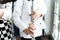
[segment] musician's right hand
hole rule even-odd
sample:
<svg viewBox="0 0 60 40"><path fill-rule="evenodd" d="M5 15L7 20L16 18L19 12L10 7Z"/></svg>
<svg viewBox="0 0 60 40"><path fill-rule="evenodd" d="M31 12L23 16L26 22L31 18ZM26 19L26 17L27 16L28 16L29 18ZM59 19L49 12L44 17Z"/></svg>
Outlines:
<svg viewBox="0 0 60 40"><path fill-rule="evenodd" d="M2 9L0 9L0 17L1 19L4 13Z"/></svg>
<svg viewBox="0 0 60 40"><path fill-rule="evenodd" d="M33 20L37 20L39 18L43 16L44 15L40 12L36 10L34 11L30 14L28 15L32 16Z"/></svg>
<svg viewBox="0 0 60 40"><path fill-rule="evenodd" d="M22 31L24 32L28 35L33 35L34 33L35 28L34 28L33 24L29 24L29 27L26 29Z"/></svg>

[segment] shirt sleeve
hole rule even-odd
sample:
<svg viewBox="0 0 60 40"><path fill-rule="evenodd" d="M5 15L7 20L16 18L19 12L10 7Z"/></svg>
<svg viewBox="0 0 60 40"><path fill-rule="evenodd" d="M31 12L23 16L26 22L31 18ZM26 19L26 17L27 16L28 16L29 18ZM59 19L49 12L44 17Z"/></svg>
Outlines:
<svg viewBox="0 0 60 40"><path fill-rule="evenodd" d="M21 13L22 9L23 0L19 0L14 3L14 8L13 17L14 23L20 30L20 32L24 32L22 31L27 28L27 26L22 20L20 17L21 17L21 15L22 11Z"/></svg>
<svg viewBox="0 0 60 40"><path fill-rule="evenodd" d="M10 20L12 16L12 2L10 3L6 3L7 7L3 9L4 15L1 17L6 20Z"/></svg>

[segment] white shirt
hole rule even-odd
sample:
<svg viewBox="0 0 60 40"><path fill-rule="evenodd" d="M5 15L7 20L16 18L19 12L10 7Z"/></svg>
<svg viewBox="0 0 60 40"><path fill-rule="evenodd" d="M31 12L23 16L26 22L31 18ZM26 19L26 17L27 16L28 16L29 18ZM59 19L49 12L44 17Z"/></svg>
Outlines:
<svg viewBox="0 0 60 40"><path fill-rule="evenodd" d="M30 0L31 1L25 0L17 0L14 5L14 10L13 14L14 24L20 29L20 33L21 37L27 38L31 38L31 36L30 35L26 35L23 31L24 29L28 28L29 25L27 24L31 23L31 16L29 16L29 13L31 13L31 9L32 1ZM42 18L41 17L36 21L34 23L34 27L36 28L35 33L34 32L35 37L43 35L42 34L42 29L45 29L46 27L46 26ZM36 10L40 11L41 13L45 14L47 10L44 0L34 0L33 3L34 1L33 6L33 11Z"/></svg>

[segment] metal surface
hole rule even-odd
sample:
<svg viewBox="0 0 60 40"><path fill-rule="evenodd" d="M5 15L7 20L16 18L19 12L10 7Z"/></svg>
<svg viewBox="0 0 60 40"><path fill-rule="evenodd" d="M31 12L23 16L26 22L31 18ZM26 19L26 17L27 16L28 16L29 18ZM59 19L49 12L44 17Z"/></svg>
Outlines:
<svg viewBox="0 0 60 40"><path fill-rule="evenodd" d="M31 15L31 23L34 25L33 15ZM35 0L30 0L32 1L31 12L32 14L33 10L33 1ZM35 37L33 33L32 38L32 40L35 40Z"/></svg>

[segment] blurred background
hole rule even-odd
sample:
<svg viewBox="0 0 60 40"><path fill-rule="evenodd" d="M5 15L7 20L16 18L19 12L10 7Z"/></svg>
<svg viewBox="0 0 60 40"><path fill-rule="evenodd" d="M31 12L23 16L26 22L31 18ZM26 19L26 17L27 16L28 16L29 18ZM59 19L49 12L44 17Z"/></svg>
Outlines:
<svg viewBox="0 0 60 40"><path fill-rule="evenodd" d="M47 8L47 12L44 17L44 20L46 24L48 30L47 30L49 35L50 34L53 36L54 40L60 40L60 0L45 0ZM19 33L20 35L19 30L14 24L14 34L16 39L17 37L17 40L19 40L19 35L20 37Z"/></svg>
<svg viewBox="0 0 60 40"><path fill-rule="evenodd" d="M52 35L54 39L55 40L60 40L60 0L45 0L47 7L48 8L47 13L44 18L45 21L48 28L49 34L53 34Z"/></svg>

